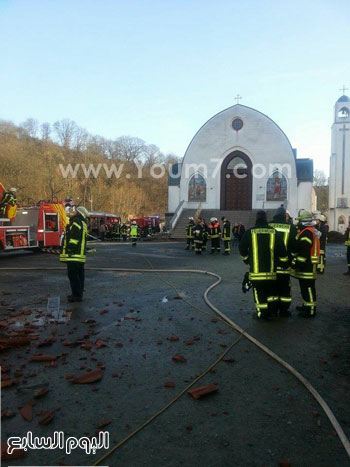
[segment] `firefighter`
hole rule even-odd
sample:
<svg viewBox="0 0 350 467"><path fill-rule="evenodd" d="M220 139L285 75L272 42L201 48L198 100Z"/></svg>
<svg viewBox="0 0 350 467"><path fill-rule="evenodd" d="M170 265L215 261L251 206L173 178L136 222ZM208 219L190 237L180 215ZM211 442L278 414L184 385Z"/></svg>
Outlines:
<svg viewBox="0 0 350 467"><path fill-rule="evenodd" d="M277 315L276 307L278 299L276 292L276 285L277 275L276 271L278 266L284 267L288 267L288 258L285 246L277 231L268 225L266 216L266 212L261 210L257 212L255 227L247 230L239 244L239 249L242 259L245 263L250 265L249 280L252 284L255 304L258 319L267 319Z"/></svg>
<svg viewBox="0 0 350 467"><path fill-rule="evenodd" d="M317 266L317 272L321 274L325 273L326 259L326 253L327 237L329 229L329 227L327 223L326 218L324 215L321 214L316 217L316 227L317 229L320 233L320 253L319 262Z"/></svg>
<svg viewBox="0 0 350 467"><path fill-rule="evenodd" d="M194 246L193 241L194 237L193 235L194 221L193 217L190 217L188 218L189 222L186 228L187 242L186 250L194 249L193 248Z"/></svg>
<svg viewBox="0 0 350 467"><path fill-rule="evenodd" d="M221 219L223 223L222 235L222 239L224 243L224 252L223 254L227 256L230 254L231 232L231 227L230 222L225 218L227 217L222 217Z"/></svg>
<svg viewBox="0 0 350 467"><path fill-rule="evenodd" d="M209 237L211 241L211 254L214 254L215 252L220 253L220 242L221 230L220 225L217 219L218 218L213 217L210 219L209 230Z"/></svg>
<svg viewBox="0 0 350 467"><path fill-rule="evenodd" d="M86 208L82 206L79 206L76 211L75 215L71 217L64 236L62 250L59 261L67 263L67 270L71 288L72 294L67 297L69 302L81 302L83 298L84 284L84 266L86 259L87 222L89 214Z"/></svg>
<svg viewBox="0 0 350 467"><path fill-rule="evenodd" d="M113 224L113 232L114 238L116 241L120 241L121 237L121 227L119 223L120 222Z"/></svg>
<svg viewBox="0 0 350 467"><path fill-rule="evenodd" d="M202 251L203 243L203 227L200 221L199 221L193 229L194 243L194 250L196 254L197 255L201 255Z"/></svg>
<svg viewBox="0 0 350 467"><path fill-rule="evenodd" d="M277 210L272 222L269 225L277 231L277 233L283 241L287 251L288 259L288 268L277 266L277 283L276 281L277 293L279 299L277 303L277 307L280 317L287 317L291 315L289 310L292 300L290 275L291 271L290 266L295 252L297 231L295 226L289 223L287 213L283 206L277 209Z"/></svg>
<svg viewBox="0 0 350 467"><path fill-rule="evenodd" d="M350 221L349 224L346 230L345 235L345 246L347 246L347 261L348 271L343 274L346 275L350 275Z"/></svg>
<svg viewBox="0 0 350 467"><path fill-rule="evenodd" d="M302 210L298 218L298 233L296 237L296 252L293 262L293 268L292 275L299 280L300 288L303 301L303 305L296 307L301 317L312 318L316 316L316 279L320 248L319 233L315 227L315 222L310 211Z"/></svg>
<svg viewBox="0 0 350 467"><path fill-rule="evenodd" d="M17 189L15 188L10 188L10 190L8 191L4 191L2 195L2 197L0 201L0 218L5 218L6 214L6 210L8 206L10 206L15 207L17 204L17 200L16 195Z"/></svg>
<svg viewBox="0 0 350 467"><path fill-rule="evenodd" d="M139 240L140 232L140 227L138 226L136 221L132 221L131 223L130 230L130 237L132 242L132 246L135 247L136 247L137 243L138 238Z"/></svg>
<svg viewBox="0 0 350 467"><path fill-rule="evenodd" d="M207 247L207 243L209 235L209 229L204 218L200 218L200 223L202 227L203 242L202 247L202 251L206 251Z"/></svg>
<svg viewBox="0 0 350 467"><path fill-rule="evenodd" d="M120 228L121 235L124 243L125 242L127 241L127 233L128 229L126 224L124 223L123 223Z"/></svg>

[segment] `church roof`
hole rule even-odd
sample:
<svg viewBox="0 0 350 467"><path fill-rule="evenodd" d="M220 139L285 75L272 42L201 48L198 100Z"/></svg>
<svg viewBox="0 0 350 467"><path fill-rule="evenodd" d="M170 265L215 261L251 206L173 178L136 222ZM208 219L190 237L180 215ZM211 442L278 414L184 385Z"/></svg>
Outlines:
<svg viewBox="0 0 350 467"><path fill-rule="evenodd" d="M350 102L350 98L347 96L346 95L342 95L337 101L338 102Z"/></svg>

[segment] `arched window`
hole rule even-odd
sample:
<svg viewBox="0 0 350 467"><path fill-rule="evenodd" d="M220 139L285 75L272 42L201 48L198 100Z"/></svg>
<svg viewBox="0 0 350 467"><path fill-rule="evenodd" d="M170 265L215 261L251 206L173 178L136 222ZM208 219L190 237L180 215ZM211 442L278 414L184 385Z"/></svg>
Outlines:
<svg viewBox="0 0 350 467"><path fill-rule="evenodd" d="M340 225L344 225L345 223L345 218L344 216L340 216L338 219L338 224Z"/></svg>
<svg viewBox="0 0 350 467"><path fill-rule="evenodd" d="M350 114L350 112L349 108L345 107L342 107L338 112L338 118L349 118Z"/></svg>
<svg viewBox="0 0 350 467"><path fill-rule="evenodd" d="M276 170L270 177L267 182L266 193L266 201L283 201L287 200L287 181L285 176Z"/></svg>
<svg viewBox="0 0 350 467"><path fill-rule="evenodd" d="M191 178L189 182L188 193L188 201L197 202L205 202L206 200L206 184L205 180L202 175L198 174L194 174Z"/></svg>

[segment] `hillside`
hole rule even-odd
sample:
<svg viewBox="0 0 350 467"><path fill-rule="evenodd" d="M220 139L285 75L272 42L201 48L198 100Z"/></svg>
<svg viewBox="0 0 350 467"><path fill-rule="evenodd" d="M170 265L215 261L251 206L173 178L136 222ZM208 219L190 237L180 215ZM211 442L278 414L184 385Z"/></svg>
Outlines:
<svg viewBox="0 0 350 467"><path fill-rule="evenodd" d="M177 158L172 155L164 155L156 145L148 144L138 138L123 136L113 140L91 135L70 120L63 120L50 125L45 123L40 126L37 121L30 119L19 127L8 121L0 121L0 179L6 188L18 187L18 202L24 205L41 199L72 198L77 202L95 211L101 210L118 214L124 218L129 214L138 215L159 213L163 215L167 208L167 176L168 164ZM154 170L155 177L151 176L153 164L157 164Z"/></svg>

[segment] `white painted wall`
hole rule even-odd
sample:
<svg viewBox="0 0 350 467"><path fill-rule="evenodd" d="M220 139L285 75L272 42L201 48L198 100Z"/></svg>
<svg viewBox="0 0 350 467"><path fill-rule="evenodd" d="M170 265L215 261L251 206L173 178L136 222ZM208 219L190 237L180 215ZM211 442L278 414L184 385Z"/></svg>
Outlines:
<svg viewBox="0 0 350 467"><path fill-rule="evenodd" d="M312 212L312 208L313 190L312 182L300 182L298 186L297 191L298 207L297 212L301 209L307 210Z"/></svg>
<svg viewBox="0 0 350 467"><path fill-rule="evenodd" d="M170 213L174 213L176 209L180 202L180 187L178 186L168 186L168 212Z"/></svg>
<svg viewBox="0 0 350 467"><path fill-rule="evenodd" d="M253 178L253 184L252 205L253 209L261 208L270 209L279 207L282 202L266 201L266 184L269 177L269 168L273 169L276 164L282 165L286 164L290 167L282 170L286 176L291 175L288 179L288 199L285 204L294 217L297 213L299 192L297 185L295 159L289 140L279 127L269 118L256 110L240 105L236 105L219 113L209 120L195 135L186 152L183 160L179 200L184 200L187 208L197 208L198 202L188 202L188 185L191 175L198 172L206 178L207 184L207 201L202 203L202 209L220 209L221 164L227 155L236 150L244 152L251 160L253 165L262 164L266 170L266 175L261 178ZM237 132L232 129L232 120L239 116L243 121L243 128ZM258 194L264 194L264 200L257 200ZM310 196L310 208L311 206L311 192L306 191ZM203 163L207 168L207 174L205 167L199 167ZM305 191L301 190L301 195Z"/></svg>

